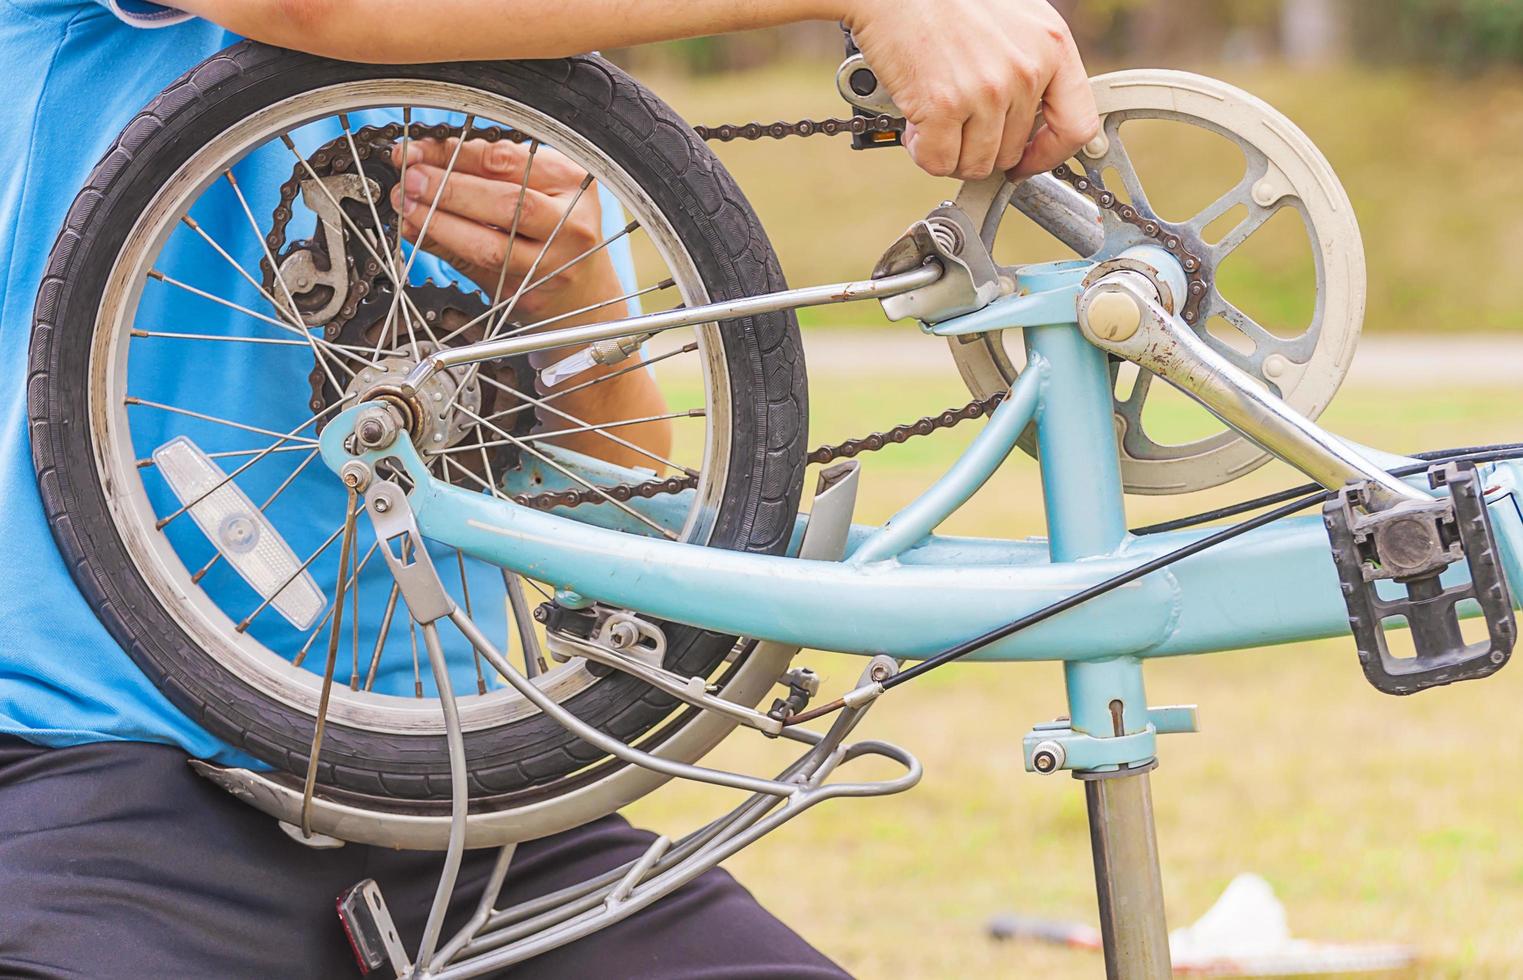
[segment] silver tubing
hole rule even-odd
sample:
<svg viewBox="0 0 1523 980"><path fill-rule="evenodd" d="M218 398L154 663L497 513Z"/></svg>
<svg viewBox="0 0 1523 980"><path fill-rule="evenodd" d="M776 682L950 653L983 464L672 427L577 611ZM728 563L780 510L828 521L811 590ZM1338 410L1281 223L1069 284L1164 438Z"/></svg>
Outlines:
<svg viewBox="0 0 1523 980"><path fill-rule="evenodd" d="M501 573L504 580L505 590L515 628L518 635L525 663L525 677L532 678L538 675L543 665L541 649L533 627L533 621L520 579L515 573L503 569Z"/></svg>
<svg viewBox="0 0 1523 980"><path fill-rule="evenodd" d="M401 386L405 391L415 391L440 370L549 349L587 344L641 334L654 334L678 328L808 307L874 299L901 294L936 282L943 275L939 266L932 264L883 278L794 289L609 321L604 323L553 330L444 349L424 358L410 373Z"/></svg>
<svg viewBox="0 0 1523 980"><path fill-rule="evenodd" d="M635 748L587 724L553 700L516 670L462 610L456 608L450 614L450 619L466 638L515 689L544 713L573 734L604 752L620 759L663 774L781 797L793 795L799 787L774 780L763 779L681 763L655 756Z"/></svg>
<svg viewBox="0 0 1523 980"><path fill-rule="evenodd" d="M458 947L458 959L436 958L429 976L440 980L484 975L582 937L621 920L678 889L733 854L819 802L839 796L882 795L906 790L920 780L921 766L903 749L877 742L842 744L870 705L843 710L825 735L791 727L784 736L810 744L810 750L783 770L776 781L796 788L788 797L756 792L729 814L684 837L674 845L668 838L658 838L639 858L587 882L509 909L489 913L474 936ZM865 755L881 755L901 764L906 771L899 778L873 783L825 783L840 765ZM886 658L874 658L873 667Z"/></svg>
<svg viewBox="0 0 1523 980"><path fill-rule="evenodd" d="M439 639L437 622L428 622L421 625L428 657L434 677L444 718L451 776L451 825L447 852L438 887L426 924L415 962L421 970L433 961L434 953L455 886L463 854L469 800L465 752L459 717L447 665Z"/></svg>
<svg viewBox="0 0 1523 980"><path fill-rule="evenodd" d="M1084 780L1106 968L1108 980L1167 980L1171 975L1171 962L1161 884L1148 770L1132 774L1098 773Z"/></svg>
<svg viewBox="0 0 1523 980"><path fill-rule="evenodd" d="M505 881L517 844L510 844L501 848L473 915L439 951L430 965L431 970L440 968L456 956L471 940L486 922L495 909L495 905Z"/></svg>
<svg viewBox="0 0 1523 980"><path fill-rule="evenodd" d="M1182 390L1223 422L1328 489L1337 490L1353 482L1370 483L1369 499L1372 510L1383 510L1404 502L1431 503L1432 497L1397 478L1336 437L1314 424L1217 352L1185 324L1158 304L1156 293L1136 281L1142 278L1123 271L1100 278L1080 299L1079 321L1084 337L1100 349L1136 363ZM1116 303L1132 303L1136 308L1121 306L1127 315L1115 320Z"/></svg>
<svg viewBox="0 0 1523 980"><path fill-rule="evenodd" d="M1079 256L1088 257L1099 252L1104 245L1105 235L1097 205L1065 183L1047 174L1040 174L1018 183L1009 204L1074 251Z"/></svg>
<svg viewBox="0 0 1523 980"><path fill-rule="evenodd" d="M691 706L725 715L744 725L774 736L782 734L783 722L761 712L710 694L703 678L683 676L591 641L565 635L561 641L587 659L638 678Z"/></svg>

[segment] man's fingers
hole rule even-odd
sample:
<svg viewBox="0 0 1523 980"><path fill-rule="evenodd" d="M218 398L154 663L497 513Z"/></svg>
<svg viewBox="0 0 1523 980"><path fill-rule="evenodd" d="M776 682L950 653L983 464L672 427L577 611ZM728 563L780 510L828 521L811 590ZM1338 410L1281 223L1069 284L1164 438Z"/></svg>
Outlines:
<svg viewBox="0 0 1523 980"><path fill-rule="evenodd" d="M993 173L1001 147L1004 119L996 108L992 106L976 113L964 123L956 175L963 180L981 180Z"/></svg>
<svg viewBox="0 0 1523 980"><path fill-rule="evenodd" d="M409 167L402 184L393 189L392 204L406 217L420 222L439 194L437 210L507 229L511 228L517 213L519 233L531 237L546 238L559 222L566 204L541 192L504 179L495 179L457 172L451 173L446 181L444 169L420 164Z"/></svg>
<svg viewBox="0 0 1523 980"><path fill-rule="evenodd" d="M449 166L451 158L455 158L454 171L522 183L527 172L529 187L550 192L577 185L585 173L557 150L538 144L520 144L505 140L491 142L481 139L467 140L456 157L455 148L459 141L453 137L442 140L413 140L407 144L407 166L409 170L416 165L432 166L441 170ZM392 148L392 163L400 168L402 144L399 140ZM530 166L531 150L533 162Z"/></svg>
<svg viewBox="0 0 1523 980"><path fill-rule="evenodd" d="M935 115L921 123L908 123L905 136L906 147L917 165L930 174L936 176L950 176L956 173L962 146L962 120L951 121L946 115Z"/></svg>
<svg viewBox="0 0 1523 980"><path fill-rule="evenodd" d="M1026 154L1029 143L1043 123L1042 117L1037 112L1038 107L1027 100L1022 99L1012 104L1005 118L996 166L999 171L1007 173L1016 168Z"/></svg>
<svg viewBox="0 0 1523 980"><path fill-rule="evenodd" d="M1029 146L1014 172L1016 176L1028 176L1054 168L1072 156L1101 131L1091 85L1075 52L1073 56L1061 64L1046 92L1043 112L1044 124L1032 138Z"/></svg>
<svg viewBox="0 0 1523 980"><path fill-rule="evenodd" d="M420 247L471 274L494 283L506 256L508 286L512 287L527 271L541 250L543 243L521 237L513 242L512 256L507 255L509 237L507 233L466 218L442 211L434 214L428 224L426 237ZM403 221L402 230L405 237L416 244L422 229L423 210L419 209Z"/></svg>

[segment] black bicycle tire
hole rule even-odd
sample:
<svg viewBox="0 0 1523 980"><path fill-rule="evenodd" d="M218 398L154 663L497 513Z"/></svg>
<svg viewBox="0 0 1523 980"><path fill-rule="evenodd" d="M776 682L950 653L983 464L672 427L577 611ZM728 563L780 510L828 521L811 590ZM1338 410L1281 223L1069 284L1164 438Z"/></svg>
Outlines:
<svg viewBox="0 0 1523 980"><path fill-rule="evenodd" d="M293 94L346 80L389 78L443 79L520 100L576 129L627 171L672 223L715 301L786 288L775 254L754 212L726 170L675 112L628 75L596 55L546 61L381 66L346 63L244 41L206 60L169 86L120 133L75 200L49 258L36 305L28 375L29 425L35 467L52 532L77 584L111 634L173 703L219 738L284 771L305 772L314 720L239 679L192 643L138 573L109 515L91 449L86 377L100 296L133 220L160 185L191 153L239 119ZM722 324L732 401L731 458L710 546L776 555L786 547L793 528L803 480L807 401L803 356L795 316L782 312ZM394 799L442 799L449 795L447 751L441 735L399 735L349 727L329 720L320 759L319 782L336 789ZM597 761L602 754L540 714L467 734L472 798L487 800L557 779ZM565 702L583 720L624 741L635 741L673 711L675 700L623 674L611 674ZM673 624L668 629L668 666L704 676L720 664L735 639Z"/></svg>

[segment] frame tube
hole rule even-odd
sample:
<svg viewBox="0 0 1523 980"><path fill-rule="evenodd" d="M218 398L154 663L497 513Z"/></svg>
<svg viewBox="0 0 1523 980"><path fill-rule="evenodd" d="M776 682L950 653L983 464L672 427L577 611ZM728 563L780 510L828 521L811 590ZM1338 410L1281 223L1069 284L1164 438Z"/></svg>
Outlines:
<svg viewBox="0 0 1523 980"><path fill-rule="evenodd" d="M449 348L424 358L409 374L401 387L414 392L439 370L532 352L667 331L677 328L815 306L883 298L911 291L938 281L943 273L939 265L930 263L905 272L876 279L800 288L692 307L686 307L583 326L544 331Z"/></svg>
<svg viewBox="0 0 1523 980"><path fill-rule="evenodd" d="M1008 397L996 407L987 424L957 461L935 484L861 544L851 557L851 563L859 565L892 559L924 538L972 497L989 479L1010 454L1038 408L1045 367L1038 356L1015 382Z"/></svg>

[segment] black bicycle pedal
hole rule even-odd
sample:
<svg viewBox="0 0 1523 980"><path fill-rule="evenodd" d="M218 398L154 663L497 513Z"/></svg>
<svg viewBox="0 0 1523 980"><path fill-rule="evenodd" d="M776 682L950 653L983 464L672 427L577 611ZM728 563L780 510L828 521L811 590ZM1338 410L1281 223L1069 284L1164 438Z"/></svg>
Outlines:
<svg viewBox="0 0 1523 980"><path fill-rule="evenodd" d="M410 973L411 967L396 928L377 883L372 879L367 879L341 893L336 902L337 912L361 972L365 977L389 975L398 978Z"/></svg>
<svg viewBox="0 0 1523 980"><path fill-rule="evenodd" d="M1386 694L1405 695L1433 687L1489 676L1509 660L1518 635L1509 591L1478 476L1472 463L1458 462L1433 467L1428 474L1432 487L1448 486L1450 495L1427 503L1404 503L1374 514L1360 511L1366 500L1366 484L1351 484L1324 506L1323 514L1361 665L1370 684ZM1472 599L1479 607L1487 625L1487 639L1467 644L1461 634L1458 604ZM1402 622L1410 629L1416 653L1414 657L1393 657L1386 639L1386 628ZM1441 581L1442 572L1463 559L1468 566L1471 581L1446 587Z"/></svg>

